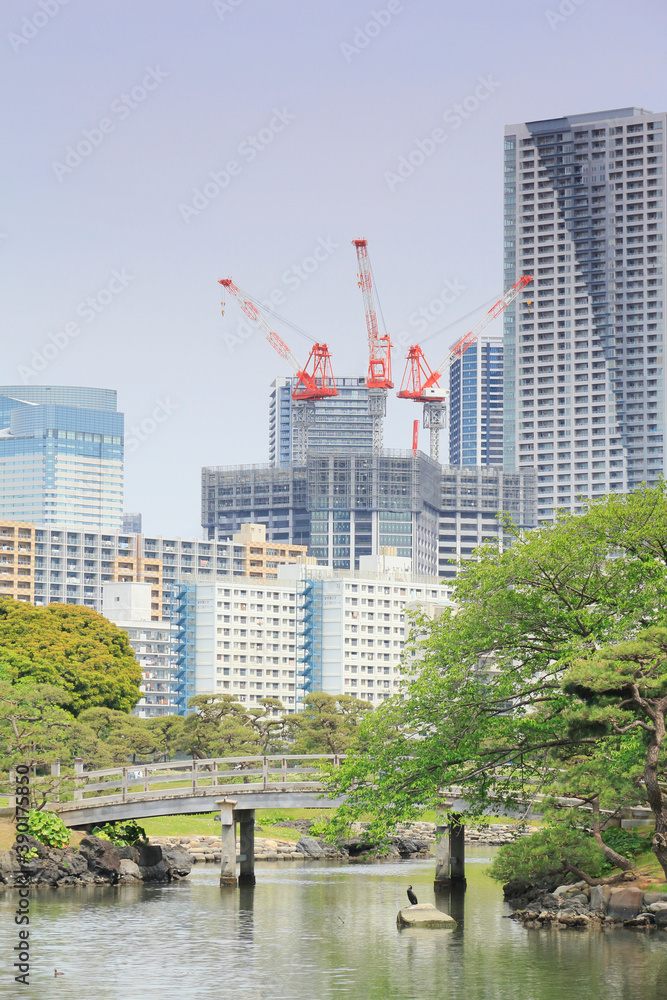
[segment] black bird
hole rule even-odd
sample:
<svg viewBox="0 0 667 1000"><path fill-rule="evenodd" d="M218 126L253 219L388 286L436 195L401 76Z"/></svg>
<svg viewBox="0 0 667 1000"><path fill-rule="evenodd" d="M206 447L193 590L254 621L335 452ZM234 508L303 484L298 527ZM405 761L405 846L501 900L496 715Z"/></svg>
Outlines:
<svg viewBox="0 0 667 1000"><path fill-rule="evenodd" d="M410 904L415 905L418 903L418 899L413 890L412 889L412 885L409 885L407 889L407 893Z"/></svg>

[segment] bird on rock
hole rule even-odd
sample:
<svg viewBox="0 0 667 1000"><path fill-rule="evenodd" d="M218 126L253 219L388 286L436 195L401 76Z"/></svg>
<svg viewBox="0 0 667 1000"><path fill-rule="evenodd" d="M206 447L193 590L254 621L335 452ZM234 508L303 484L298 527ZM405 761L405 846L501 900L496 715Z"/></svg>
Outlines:
<svg viewBox="0 0 667 1000"><path fill-rule="evenodd" d="M413 890L410 884L407 889L407 893L410 904L415 905L418 903L418 899Z"/></svg>

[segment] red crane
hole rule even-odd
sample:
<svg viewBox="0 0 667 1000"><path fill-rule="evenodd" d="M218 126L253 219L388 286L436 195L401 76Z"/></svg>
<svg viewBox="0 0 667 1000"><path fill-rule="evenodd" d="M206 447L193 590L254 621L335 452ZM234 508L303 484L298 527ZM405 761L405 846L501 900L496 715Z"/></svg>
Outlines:
<svg viewBox="0 0 667 1000"><path fill-rule="evenodd" d="M371 270L366 239L357 239L352 241L357 250L359 286L362 291L368 337L369 361L366 383L368 389L369 411L373 418L373 451L380 452L382 445L382 420L386 412L386 393L394 384L391 378L391 343L388 335L380 335L375 307Z"/></svg>
<svg viewBox="0 0 667 1000"><path fill-rule="evenodd" d="M305 463L307 452L307 430L314 417L314 404L316 400L338 395L332 369L330 353L327 345L323 343L315 343L310 352L306 365L302 366L289 347L269 325L253 302L245 295L231 279L219 279L219 283L235 297L245 315L260 328L269 342L283 359L287 360L297 380L292 393L292 400L297 404L295 408L295 422L297 426L296 459L301 465Z"/></svg>
<svg viewBox="0 0 667 1000"><path fill-rule="evenodd" d="M477 340L480 334L519 294L533 279L524 275L487 312L471 330L454 345L440 364L433 371L428 364L421 348L417 345L410 346L400 389L397 396L424 404L423 426L431 430L430 446L431 457L439 462L439 432L445 424L446 409L444 405L450 389L438 386L440 379L456 360L460 359L468 348Z"/></svg>

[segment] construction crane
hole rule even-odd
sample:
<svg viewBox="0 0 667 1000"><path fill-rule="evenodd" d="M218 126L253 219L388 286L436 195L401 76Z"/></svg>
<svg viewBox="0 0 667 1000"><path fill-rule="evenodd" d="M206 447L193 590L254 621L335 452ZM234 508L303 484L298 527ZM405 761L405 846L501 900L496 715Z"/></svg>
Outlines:
<svg viewBox="0 0 667 1000"><path fill-rule="evenodd" d="M379 453L382 448L382 424L386 411L387 390L393 388L394 384L391 379L391 343L388 335L380 335L375 308L371 271L366 239L352 240L357 250L359 286L362 291L368 336L369 356L369 363L366 383L368 391L369 411L373 422L372 439L373 453Z"/></svg>
<svg viewBox="0 0 667 1000"><path fill-rule="evenodd" d="M440 432L446 422L446 401L449 394L449 388L440 388L439 383L440 379L477 339L483 330L510 305L523 289L533 280L531 276L522 276L489 310L472 329L454 345L440 364L432 371L419 345L414 345L409 348L405 370L398 396L423 404L423 427L430 430L430 455L435 461L439 461Z"/></svg>
<svg viewBox="0 0 667 1000"><path fill-rule="evenodd" d="M331 365L330 353L325 343L314 343L305 366L301 365L289 347L269 325L251 299L239 289L231 278L218 280L220 284L235 297L246 316L259 327L268 341L282 358L287 361L297 380L292 392L294 407L296 434L294 459L298 464L305 465L307 457L308 429L313 423L315 414L315 401L338 395Z"/></svg>

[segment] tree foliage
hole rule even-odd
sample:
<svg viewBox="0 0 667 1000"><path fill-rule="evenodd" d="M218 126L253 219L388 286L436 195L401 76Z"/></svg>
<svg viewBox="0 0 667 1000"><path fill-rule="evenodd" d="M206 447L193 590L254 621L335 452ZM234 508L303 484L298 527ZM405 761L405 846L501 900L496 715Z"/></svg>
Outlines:
<svg viewBox="0 0 667 1000"><path fill-rule="evenodd" d="M348 695L331 695L324 692L311 692L304 698L302 711L288 717L286 721L289 734L293 741L290 747L290 753L316 754L343 754L348 750L356 738L360 723L363 717L372 707L369 703Z"/></svg>
<svg viewBox="0 0 667 1000"><path fill-rule="evenodd" d="M0 664L11 681L28 679L36 683L51 684L62 688L71 695L69 709L74 716L87 707L104 706L129 713L139 699L140 693L141 669L135 658L126 633L93 610L83 606L52 604L39 608L10 598L2 598L0 602Z"/></svg>
<svg viewBox="0 0 667 1000"><path fill-rule="evenodd" d="M647 713L655 711L664 693L661 638L649 629L663 622L667 587L667 489L662 485L623 497L609 497L580 516L562 515L554 525L522 534L505 525L514 536L511 550L501 553L489 546L478 549L479 560L468 564L455 582L455 608L433 621L416 614L400 697L389 700L361 724L356 750L331 780L331 791L349 796L333 827L340 829L366 811L374 815L369 837L380 840L397 821L414 818L424 807L442 807L442 791L458 785L472 815L491 809L501 813L510 807L528 808L538 795L557 793L558 773L585 761L596 778L597 788L574 770L569 776L583 796L649 802L656 816L659 849L666 808L656 793L647 799L646 755L652 738ZM609 781L601 761L630 751L637 752L628 771L633 781L621 781L618 766ZM662 748L655 749L657 776L665 769ZM619 743L619 736L639 735L635 743ZM644 661L639 665L637 643L643 644Z"/></svg>

